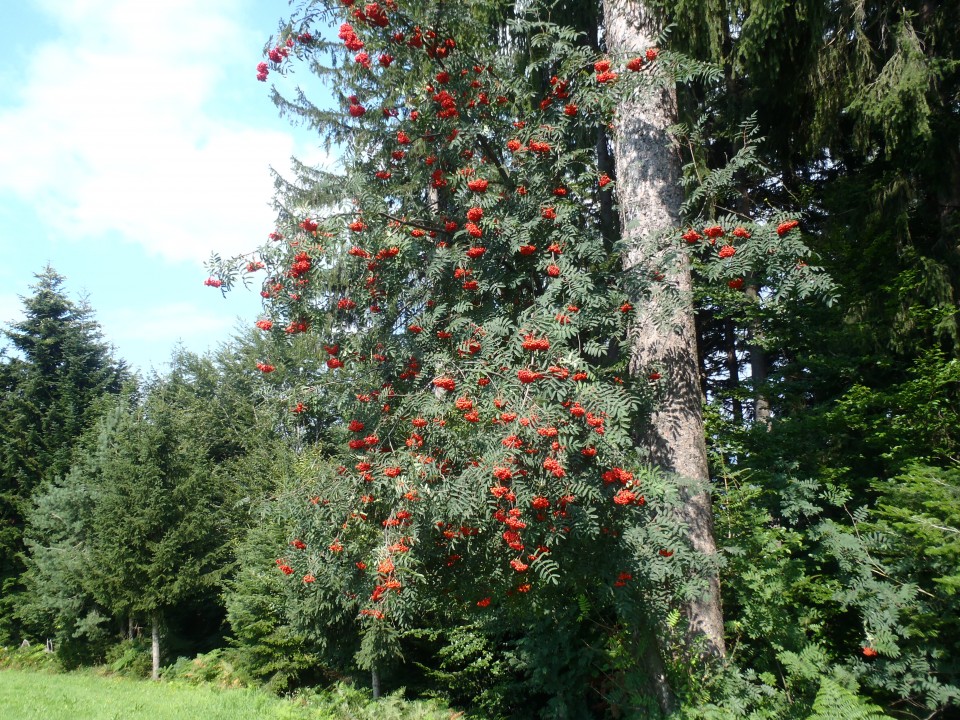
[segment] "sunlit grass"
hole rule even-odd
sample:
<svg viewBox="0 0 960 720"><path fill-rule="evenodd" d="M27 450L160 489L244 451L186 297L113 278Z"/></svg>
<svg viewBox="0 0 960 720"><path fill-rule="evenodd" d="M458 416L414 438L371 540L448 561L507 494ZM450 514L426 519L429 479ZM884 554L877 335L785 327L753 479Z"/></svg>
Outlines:
<svg viewBox="0 0 960 720"><path fill-rule="evenodd" d="M211 720L283 719L320 718L324 716L255 690L220 690L209 687L194 687L79 674L50 674L16 670L0 670L0 717L21 720L192 720L200 718Z"/></svg>
<svg viewBox="0 0 960 720"><path fill-rule="evenodd" d="M214 687L152 682L80 673L59 674L19 670L0 670L0 718L14 720L368 720L448 720L462 715L429 702L408 702L394 696L377 703L371 703L363 693L341 686L330 692L310 694L307 699L294 700L278 698L258 690L248 689L219 689Z"/></svg>

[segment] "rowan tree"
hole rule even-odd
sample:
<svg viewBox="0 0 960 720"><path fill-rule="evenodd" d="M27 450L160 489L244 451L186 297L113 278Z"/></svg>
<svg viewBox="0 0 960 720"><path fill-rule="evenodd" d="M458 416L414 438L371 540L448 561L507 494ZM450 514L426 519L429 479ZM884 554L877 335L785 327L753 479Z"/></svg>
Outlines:
<svg viewBox="0 0 960 720"><path fill-rule="evenodd" d="M263 292L268 316L257 324L269 333L319 336L325 365L300 392L321 386L335 408L343 451L337 471L319 472L312 490L290 512L299 530L277 566L291 581L305 627L315 633L348 614L361 624L359 663L374 670L397 652L397 635L428 603L475 614L520 606L554 607L578 591L610 596L620 618L649 638L664 634L666 614L707 594L716 570L702 541L710 530L683 508L694 498L709 509L705 469L690 470L649 450L670 440L637 448L652 417L670 417L679 391L682 409L694 410L689 361L636 351L640 326L669 339L690 318L688 258L694 257L709 282L737 294L748 274L779 288L776 298L826 291L830 285L812 266L790 218L697 217L679 228L678 207L647 219L642 238L616 232L609 215L624 167L608 170L596 141L608 126L631 129L632 98L666 97L677 78L711 77L711 69L633 38L601 55L573 29L551 23L538 5L504 26L501 49L488 34L491 10L478 3L463 12L444 3L331 4L310 2L279 33L257 73L285 72L301 59L332 80L339 108L320 110L305 97L275 99L282 110L304 119L341 148L342 174L303 169L295 183L280 183L278 226L259 255L239 267L217 266L216 284L229 288L240 272L266 270ZM703 629L722 652L716 621L689 614L690 638L667 638L697 656L689 642ZM319 40L322 24L339 24L339 41ZM720 193L724 175L718 172L699 193ZM661 189L679 181L666 162ZM267 356L257 364L266 376L279 368ZM646 152L671 153L653 138ZM624 211L624 226L632 232L635 220ZM737 162L749 163L749 143ZM651 459L673 475L649 467Z"/></svg>

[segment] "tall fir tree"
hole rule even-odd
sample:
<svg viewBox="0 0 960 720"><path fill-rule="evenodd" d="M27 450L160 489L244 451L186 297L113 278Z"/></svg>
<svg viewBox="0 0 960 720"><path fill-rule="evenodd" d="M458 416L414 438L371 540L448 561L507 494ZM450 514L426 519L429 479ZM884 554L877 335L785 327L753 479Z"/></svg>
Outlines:
<svg viewBox="0 0 960 720"><path fill-rule="evenodd" d="M644 378L654 372L661 377L661 399L645 424L639 443L654 466L673 475L683 497L681 511L690 545L711 560L716 556L710 481L702 412L703 399L697 361L698 351L693 302L693 282L689 257L677 252L670 231L680 226L683 200L679 158L668 129L677 122L676 91L670 82L625 96L617 106L613 135L613 155L624 245L623 262L629 273L663 276L663 285L655 285L630 330L630 364L632 373ZM612 57L629 58L655 51L659 34L657 19L652 9L639 2L604 2L605 46ZM725 645L718 573L709 571L705 589L684 604L692 636L699 636L710 654L724 655ZM674 705L660 659L650 652L651 670L662 711L670 712ZM669 302L671 293L679 295L679 304Z"/></svg>
<svg viewBox="0 0 960 720"><path fill-rule="evenodd" d="M23 580L27 590L18 610L21 617L30 621L34 638L53 638L59 656L68 664L102 659L108 646L121 636L116 628L144 624L152 629L155 615L165 643L180 652L203 651L222 641L225 608L220 597L222 582L233 573L234 546L253 521L251 511L274 486L277 459L299 440L299 414L264 401L278 394L259 382L252 365L259 339L248 334L213 356L198 356L183 350L174 351L168 375L152 377L141 389L129 384L122 400L81 437L70 473L35 490L25 532L28 552Z"/></svg>
<svg viewBox="0 0 960 720"><path fill-rule="evenodd" d="M861 677L863 686L889 708L908 703L923 717L956 702L958 675L951 638L957 636L951 596L938 555L947 551L957 508L955 416L960 400L956 379L960 280L957 246L960 175L958 95L960 86L959 5L940 2L697 3L681 1L656 3L674 27L673 45L724 67L724 82L713 89L686 87L679 108L690 122L701 116L710 128L731 127L689 167L701 173L729 153L740 132L731 125L752 114L765 141L758 156L778 173L774 183L744 183L729 206L744 212L771 202L803 212L806 236L838 284L839 303L831 308L808 308L789 318L763 308L766 287L748 284L749 302L738 309L720 309L714 296L701 296L701 342L707 390L713 401L714 471L769 516L751 542L788 531L806 562L782 559L777 574L792 579L778 595L798 600L753 604L759 585L738 580L772 571L759 565L727 586L732 622L741 627L765 613L795 612L796 625L818 616L825 630L776 642L798 654L807 642L829 648L826 657ZM762 631L747 644L758 669L777 654L764 644L770 632ZM850 658L861 651L877 660L868 669ZM856 616L859 633L836 631ZM835 589L807 595L802 586ZM809 511L795 515L801 496ZM824 565L836 570L818 580ZM855 592L848 582L870 590Z"/></svg>
<svg viewBox="0 0 960 720"><path fill-rule="evenodd" d="M0 582L3 590L0 605L0 642L11 642L22 635L13 618L17 594L22 588L18 579L24 568L22 560L24 519L34 491L43 484L64 476L68 472L77 440L91 426L103 410L102 397L119 391L126 373L125 365L114 358L87 303L74 303L65 292L63 276L48 266L37 278L31 295L22 298L25 318L2 331L8 345L2 368L4 383L0 409L3 432L0 438Z"/></svg>

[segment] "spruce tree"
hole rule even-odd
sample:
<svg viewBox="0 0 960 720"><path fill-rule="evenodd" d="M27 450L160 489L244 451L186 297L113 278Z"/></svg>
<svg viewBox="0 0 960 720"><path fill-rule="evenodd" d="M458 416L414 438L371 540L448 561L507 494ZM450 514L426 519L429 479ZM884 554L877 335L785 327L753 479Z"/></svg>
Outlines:
<svg viewBox="0 0 960 720"><path fill-rule="evenodd" d="M162 638L172 613L197 604L215 602L218 586L229 565L230 508L225 506L226 480L207 459L190 450L190 434L177 422L181 408L169 406L159 394L148 396L143 406L118 407L102 422L100 438L82 481L92 488L88 535L89 564L83 583L87 592L116 619L135 618L146 620L151 628L154 679L158 676Z"/></svg>
<svg viewBox="0 0 960 720"><path fill-rule="evenodd" d="M70 473L35 490L26 520L26 571L21 578L26 588L18 615L30 620L33 637L53 639L59 656L69 664L102 659L107 647L138 622L152 626L155 613L166 644L203 651L221 640L226 610L220 597L222 582L233 573L235 542L242 538L252 520L251 511L274 488L277 458L282 458L300 415L264 402L275 393L260 383L252 363L256 342L248 335L213 356L202 357L179 349L174 353L169 374L152 378L141 389L129 384L122 398L78 441Z"/></svg>
<svg viewBox="0 0 960 720"><path fill-rule="evenodd" d="M114 359L88 304L73 302L66 294L63 277L49 266L38 276L30 296L22 298L25 318L1 331L8 342L2 365L3 391L0 407L3 432L0 438L0 580L3 590L0 606L0 642L10 642L22 636L13 619L13 609L20 586L18 578L24 567L22 563L24 518L36 488L62 477L68 472L77 440L91 426L102 410L101 397L118 391L126 372L124 364Z"/></svg>
<svg viewBox="0 0 960 720"><path fill-rule="evenodd" d="M840 303L831 308L809 308L786 318L762 307L767 288L751 282L746 287L754 302L730 313L708 296L700 303L705 364L717 368L729 356L732 362L708 378L707 389L714 401L715 470L729 478L752 478L742 486L748 498L769 511L771 528L795 530L807 562L795 586L850 582L851 576L836 570L819 579L830 547L819 540L829 524L864 571L878 561L890 584L853 580L869 587L852 606L806 600L794 604L827 619L811 641L831 646L834 660L863 674L862 688L890 707L907 699L933 713L951 701L958 675L950 638L958 635L943 587L931 581L939 562L916 549L916 527L883 521L888 509L904 501L935 504L946 517L955 512L956 423L952 421L960 396L954 377L958 354L957 301L960 285L957 243L960 160L957 101L960 78L957 2L795 3L657 3L675 28L671 44L724 65L724 82L712 92L687 88L680 98L680 115L691 120L709 114L708 127L722 128L753 114L766 141L757 151L765 163L778 169L778 181L761 185L744 183L732 207L745 212L771 202L805 213L804 232L838 285ZM735 624L758 612L778 612L775 602L762 611L751 603L757 587L730 584L727 597ZM721 161L739 133L729 131L699 158L698 170ZM787 519L798 496L815 492L834 502L814 502L807 517ZM753 397L757 413L743 422L733 417L735 403ZM863 647L882 658L867 669L857 660ZM857 613L859 633L838 632ZM751 653L759 650L769 634L759 633ZM897 588L919 588L908 601ZM929 617L938 617L939 632L929 632ZM882 527L883 533L866 533L865 527ZM777 641L797 653L800 646Z"/></svg>

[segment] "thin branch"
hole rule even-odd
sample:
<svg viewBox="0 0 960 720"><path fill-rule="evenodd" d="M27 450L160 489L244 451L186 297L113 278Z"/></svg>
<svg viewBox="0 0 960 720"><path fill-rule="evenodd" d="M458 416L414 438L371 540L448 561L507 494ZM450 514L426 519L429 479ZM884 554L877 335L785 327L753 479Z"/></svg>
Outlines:
<svg viewBox="0 0 960 720"><path fill-rule="evenodd" d="M392 215L388 213L378 212L377 215L402 225L413 227L433 232L443 232L446 230L440 227L427 224L425 221L413 220L409 220Z"/></svg>
<svg viewBox="0 0 960 720"><path fill-rule="evenodd" d="M496 154L486 137L478 134L477 140L487 157L492 159L504 184L512 191L515 189L515 185L510 178L506 170L503 166L501 158Z"/></svg>

